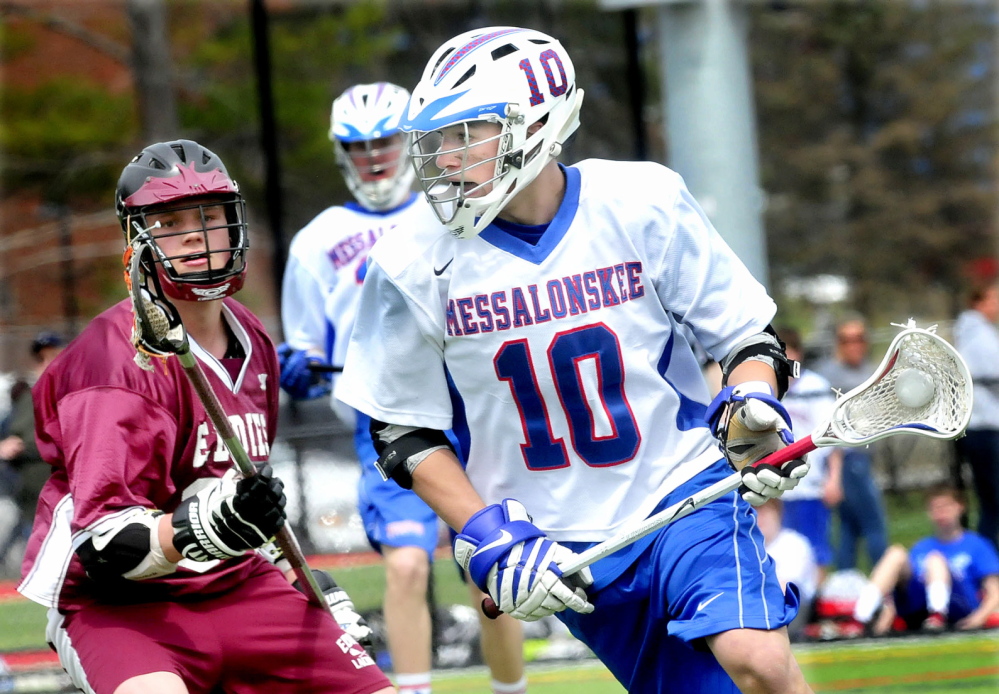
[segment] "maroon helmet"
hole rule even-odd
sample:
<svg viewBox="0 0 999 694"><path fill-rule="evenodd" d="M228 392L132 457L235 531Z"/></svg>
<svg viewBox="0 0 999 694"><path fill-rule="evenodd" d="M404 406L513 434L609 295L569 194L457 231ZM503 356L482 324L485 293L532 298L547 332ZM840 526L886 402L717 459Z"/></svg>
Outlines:
<svg viewBox="0 0 999 694"><path fill-rule="evenodd" d="M188 301L214 300L229 296L241 289L245 278L248 236L245 218L245 202L235 181L231 179L221 159L202 145L190 140L178 140L150 145L142 150L123 170L116 189L115 207L128 244L141 234L145 235L156 256L157 273L162 283L164 293L173 298ZM209 261L207 270L186 274L177 272L174 263L180 256L166 256L156 241L172 234L158 230L152 234L146 215L189 209L199 210ZM210 248L207 231L222 227L228 228L228 248ZM204 207L223 206L225 213L222 223L207 223ZM223 267L213 267L215 254L228 253L228 259Z"/></svg>

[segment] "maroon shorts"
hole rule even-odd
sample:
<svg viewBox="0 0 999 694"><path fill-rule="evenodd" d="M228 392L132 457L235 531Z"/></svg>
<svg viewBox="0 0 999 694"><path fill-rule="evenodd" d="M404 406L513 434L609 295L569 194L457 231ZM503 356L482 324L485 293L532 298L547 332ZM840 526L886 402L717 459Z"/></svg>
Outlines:
<svg viewBox="0 0 999 694"><path fill-rule="evenodd" d="M164 602L122 606L96 605L68 615L64 624L91 687L99 694L111 694L124 680L159 670L179 674L192 694L222 691L233 694L288 692L305 693L369 694L392 685L358 644L342 632L330 616L309 603L275 568L267 566L229 593L195 602Z"/></svg>

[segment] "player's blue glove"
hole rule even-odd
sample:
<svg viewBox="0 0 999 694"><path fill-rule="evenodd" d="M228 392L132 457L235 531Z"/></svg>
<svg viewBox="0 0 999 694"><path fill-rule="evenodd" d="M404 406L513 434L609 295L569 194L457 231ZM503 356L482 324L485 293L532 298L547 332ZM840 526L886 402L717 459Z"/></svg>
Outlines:
<svg viewBox="0 0 999 694"><path fill-rule="evenodd" d="M304 350L296 350L285 342L277 347L280 369L280 386L293 398L299 400L306 400L315 399L329 394L331 390L331 374L320 371L310 369L310 365L327 366L326 362Z"/></svg>
<svg viewBox="0 0 999 694"><path fill-rule="evenodd" d="M786 490L793 489L809 470L809 464L803 459L792 460L778 467L766 464L754 467L757 461L793 442L790 417L767 383L753 381L722 389L708 407L706 418L720 442L724 453L731 466L742 473L743 483L738 492L754 507L765 503L768 499L780 497Z"/></svg>
<svg viewBox="0 0 999 694"><path fill-rule="evenodd" d="M506 499L500 504L488 506L471 517L454 541L454 556L476 585L490 596L500 610L524 621L534 621L568 608L584 614L594 610L586 598L585 588L592 584L592 577L588 568L563 578L559 565L572 559L575 555L572 551L548 539L542 531L533 524L524 506L514 499Z"/></svg>

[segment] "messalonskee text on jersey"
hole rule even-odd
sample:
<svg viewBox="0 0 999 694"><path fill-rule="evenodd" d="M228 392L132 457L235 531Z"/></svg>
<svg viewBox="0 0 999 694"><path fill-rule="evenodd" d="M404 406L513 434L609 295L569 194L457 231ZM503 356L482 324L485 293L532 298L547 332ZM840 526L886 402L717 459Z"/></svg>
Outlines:
<svg viewBox="0 0 999 694"><path fill-rule="evenodd" d="M448 300L447 315L447 335L453 337L518 328L578 315L623 303L644 296L645 290L642 280L642 263L638 260L592 270L521 287Z"/></svg>
<svg viewBox="0 0 999 694"><path fill-rule="evenodd" d="M368 229L367 231L354 234L340 241L328 251L328 255L337 271L347 265L359 255L368 251L383 234L397 226L393 224L387 230L380 227Z"/></svg>

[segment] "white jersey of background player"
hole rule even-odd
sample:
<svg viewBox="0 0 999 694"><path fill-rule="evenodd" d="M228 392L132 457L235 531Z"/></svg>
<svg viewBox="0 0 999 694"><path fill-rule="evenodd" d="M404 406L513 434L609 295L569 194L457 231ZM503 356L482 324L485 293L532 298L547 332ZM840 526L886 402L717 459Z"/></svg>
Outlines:
<svg viewBox="0 0 999 694"><path fill-rule="evenodd" d="M410 94L399 86L383 82L352 86L333 101L330 134L338 166L355 201L326 209L293 237L283 283L282 318L286 343L280 346L282 386L296 399L324 396L330 376L309 369L314 364L342 365L355 317L368 255L380 239L391 245L421 230L441 230L441 225L424 198L411 190L415 173L406 150L409 138L397 128ZM426 598L430 567L438 540L438 520L434 512L414 494L381 477L374 466L376 455L368 434L368 419L343 406L336 407L339 417L356 425L355 449L363 471L358 487L359 509L369 543L386 558L386 591L383 605L389 650L400 694L429 694L431 675L431 616ZM493 648L487 659L493 672L493 687L505 694L525 693L520 626L508 618L487 624L485 641L505 646Z"/></svg>
<svg viewBox="0 0 999 694"><path fill-rule="evenodd" d="M398 117L408 98L408 91L387 83L354 86L336 100L331 117L330 137L333 142L336 159L348 188L357 200L327 208L296 234L291 243L283 281L282 302L282 322L286 343L297 350L304 350L334 366L342 366L368 255L377 240L394 229L437 228L441 227L425 201L411 190L414 174L402 141L371 151L371 143L383 138L387 141L398 131ZM369 147L359 168L346 149L353 141Z"/></svg>
<svg viewBox="0 0 999 694"><path fill-rule="evenodd" d="M374 248L337 397L371 416L380 466L419 494L459 533L454 546L456 557L503 611L531 621L554 613L598 655L630 692L732 691L807 692L783 628L796 614L796 595L782 592L748 504L735 492L591 567L563 581L558 565L615 530L730 473L705 419L713 412L734 464L751 462L789 441L789 420L773 393L785 385L789 366L776 337L766 331L776 306L717 234L675 173L657 164L586 161L572 168L557 165L562 142L577 128L582 97L569 56L555 39L539 32L508 26L471 31L446 42L429 61L402 127L416 133L412 152L423 189L449 231L422 231ZM797 460L780 469L743 472L747 496L759 502L793 486L808 466ZM682 320L730 379L712 408L693 352L676 327ZM464 471L441 430L456 432L467 467ZM709 653L685 645L705 640Z"/></svg>
<svg viewBox="0 0 999 694"><path fill-rule="evenodd" d="M823 568L820 578L824 577L824 568L832 563L833 553L830 538L831 509L838 505L842 498L842 473L843 449L828 447L813 451L807 455L811 470L798 486L784 495L782 526L804 535L811 544L818 565ZM793 433L797 439L811 433L830 415L837 397L828 380L815 372L803 367L798 378L792 379L783 402L794 423ZM798 360L803 358L800 335L793 329L780 331L786 342L786 350L789 357Z"/></svg>

